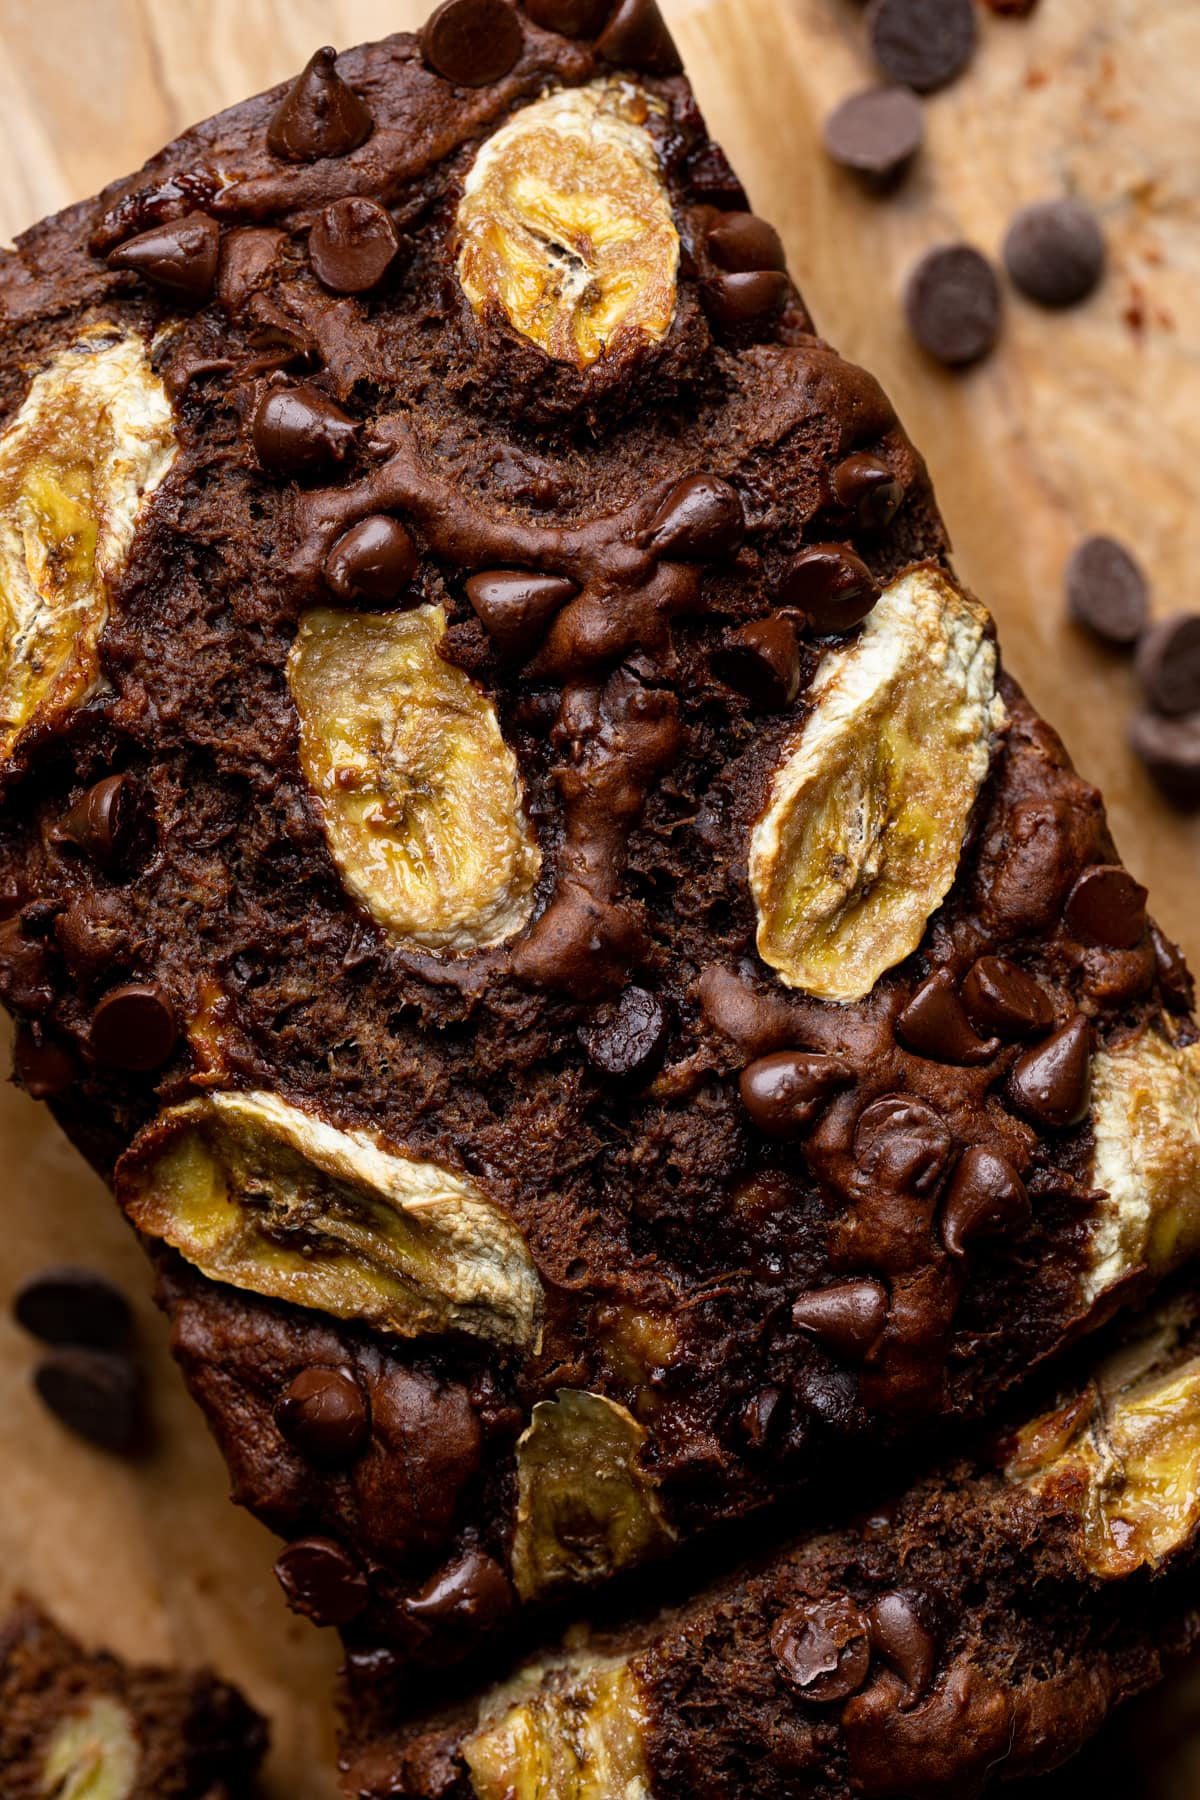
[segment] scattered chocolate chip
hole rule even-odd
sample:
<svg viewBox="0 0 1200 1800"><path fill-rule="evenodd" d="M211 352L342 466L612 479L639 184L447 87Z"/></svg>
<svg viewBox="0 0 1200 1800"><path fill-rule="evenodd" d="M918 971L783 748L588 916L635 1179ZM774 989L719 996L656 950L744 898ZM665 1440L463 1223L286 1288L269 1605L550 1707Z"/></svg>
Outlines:
<svg viewBox="0 0 1200 1800"><path fill-rule="evenodd" d="M416 549L408 532L398 521L384 515L373 515L353 526L335 541L324 563L325 580L332 592L343 601L364 601L370 604L387 604L397 599L408 586L416 572L418 560Z"/></svg>
<svg viewBox="0 0 1200 1800"><path fill-rule="evenodd" d="M1129 732L1130 745L1165 796L1180 809L1188 810L1200 806L1200 712L1169 718L1147 708L1135 713Z"/></svg>
<svg viewBox="0 0 1200 1800"><path fill-rule="evenodd" d="M1150 921L1150 930L1155 956L1157 976L1164 1000L1169 1010L1180 1014L1191 1012L1194 1002L1195 984L1182 951L1161 929L1155 922Z"/></svg>
<svg viewBox="0 0 1200 1800"><path fill-rule="evenodd" d="M969 1147L960 1159L950 1183L942 1213L941 1234L946 1250L954 1257L964 1257L968 1245L978 1237L1002 1232L1022 1224L1030 1217L1030 1202L1026 1188L1018 1173L1006 1158L985 1148Z"/></svg>
<svg viewBox="0 0 1200 1800"><path fill-rule="evenodd" d="M746 523L741 495L727 482L715 476L697 475L684 478L668 493L656 511L644 533L647 547L667 560L698 561L728 557L737 551L745 537Z"/></svg>
<svg viewBox="0 0 1200 1800"><path fill-rule="evenodd" d="M12 1311L19 1326L46 1343L110 1350L123 1346L130 1334L132 1321L129 1305L119 1288L95 1271L74 1267L46 1268L23 1283L13 1298Z"/></svg>
<svg viewBox="0 0 1200 1800"><path fill-rule="evenodd" d="M738 1086L744 1106L757 1127L772 1138L793 1138L812 1124L833 1093L853 1079L845 1065L831 1057L803 1051L784 1050L755 1060L742 1071Z"/></svg>
<svg viewBox="0 0 1200 1800"><path fill-rule="evenodd" d="M845 1361L855 1363L863 1361L877 1345L887 1324L889 1302L887 1290L878 1281L863 1277L802 1295L794 1302L791 1315L794 1325Z"/></svg>
<svg viewBox="0 0 1200 1800"><path fill-rule="evenodd" d="M369 1402L361 1385L348 1370L332 1367L313 1366L302 1370L292 1379L275 1406L275 1420L283 1437L313 1463L336 1465L351 1461L365 1445L370 1429Z"/></svg>
<svg viewBox="0 0 1200 1800"><path fill-rule="evenodd" d="M135 777L125 774L106 776L92 785L61 819L52 834L55 842L69 842L86 851L100 866L110 870L119 866L134 847L146 809L144 792Z"/></svg>
<svg viewBox="0 0 1200 1800"><path fill-rule="evenodd" d="M552 619L579 592L576 584L566 578L515 571L491 571L472 576L466 583L467 596L476 614L499 650L507 656L524 660L536 649Z"/></svg>
<svg viewBox="0 0 1200 1800"><path fill-rule="evenodd" d="M128 1357L116 1351L64 1346L43 1359L33 1372L35 1390L48 1409L77 1436L100 1448L117 1453L129 1453L139 1440L141 1424L141 1391L137 1369Z"/></svg>
<svg viewBox="0 0 1200 1800"><path fill-rule="evenodd" d="M75 1059L67 1048L56 1039L22 1025L17 1032L14 1047L13 1076L21 1087L36 1101L46 1101L60 1097L73 1086L77 1076Z"/></svg>
<svg viewBox="0 0 1200 1800"><path fill-rule="evenodd" d="M903 499L903 486L888 465L879 458L868 453L860 452L852 454L836 466L831 480L837 504L852 514L858 527L867 532L883 531L892 521Z"/></svg>
<svg viewBox="0 0 1200 1800"><path fill-rule="evenodd" d="M681 73L683 64L670 33L654 0L619 0L616 9L595 48L602 60L657 76L667 76Z"/></svg>
<svg viewBox="0 0 1200 1800"><path fill-rule="evenodd" d="M1065 908L1065 925L1076 937L1115 949L1130 949L1139 943L1146 930L1146 889L1121 865L1093 865L1082 873L1074 885Z"/></svg>
<svg viewBox="0 0 1200 1800"><path fill-rule="evenodd" d="M444 0L421 31L421 48L427 62L448 81L462 87L481 87L504 78L522 55L523 39L520 23L509 0Z"/></svg>
<svg viewBox="0 0 1200 1800"><path fill-rule="evenodd" d="M867 28L871 50L888 79L924 94L946 85L963 72L973 53L977 34L973 0L873 0L867 11Z"/></svg>
<svg viewBox="0 0 1200 1800"><path fill-rule="evenodd" d="M1048 1127L1065 1128L1078 1124L1088 1112L1090 1089L1091 1028L1085 1015L1078 1014L1019 1060L1010 1073L1008 1095L1015 1109L1034 1123Z"/></svg>
<svg viewBox="0 0 1200 1800"><path fill-rule="evenodd" d="M900 1677L906 1687L901 1709L909 1709L924 1695L933 1677L936 1655L935 1641L920 1619L912 1599L901 1591L893 1591L878 1596L869 1603L867 1613L872 1647Z"/></svg>
<svg viewBox="0 0 1200 1800"><path fill-rule="evenodd" d="M379 285L395 260L401 243L390 214L379 204L365 197L349 196L326 206L311 228L308 242L309 256L314 272L325 287L338 294L362 294Z"/></svg>
<svg viewBox="0 0 1200 1800"><path fill-rule="evenodd" d="M176 1045L178 1032L174 1011L168 996L157 983L132 983L114 989L102 999L91 1018L90 1045L93 1057L103 1067L139 1073L152 1073L168 1061Z"/></svg>
<svg viewBox="0 0 1200 1800"><path fill-rule="evenodd" d="M1050 1030L1054 1019L1053 1005L1049 997L1036 981L1015 964L1001 957L986 956L977 960L963 982L963 997L968 1017L977 1030L1010 1041L1037 1036Z"/></svg>
<svg viewBox="0 0 1200 1800"><path fill-rule="evenodd" d="M1105 535L1093 535L1083 540L1073 552L1065 571L1065 585L1070 617L1105 642L1122 648L1136 643L1148 620L1148 587L1143 570L1125 546L1118 541Z"/></svg>
<svg viewBox="0 0 1200 1800"><path fill-rule="evenodd" d="M669 1016L663 1002L655 995L640 987L632 986L625 989L618 999L601 1007L589 1022L580 1028L579 1037L590 1064L600 1073L613 1079L647 1076L663 1055L670 1030Z"/></svg>
<svg viewBox="0 0 1200 1800"><path fill-rule="evenodd" d="M368 1601L368 1583L364 1571L342 1546L329 1538L309 1537L290 1544L275 1561L274 1569L289 1606L320 1625L345 1626L362 1612Z"/></svg>
<svg viewBox="0 0 1200 1800"><path fill-rule="evenodd" d="M1137 654L1137 672L1151 706L1163 715L1176 716L1200 712L1200 614L1179 612L1150 626L1139 643Z"/></svg>
<svg viewBox="0 0 1200 1800"><path fill-rule="evenodd" d="M720 680L749 699L757 709L777 712L795 700L800 688L801 662L795 628L790 619L774 614L729 632L712 658L714 670Z"/></svg>
<svg viewBox="0 0 1200 1800"><path fill-rule="evenodd" d="M904 86L879 86L851 95L841 102L826 120L823 133L824 148L833 161L879 185L892 183L905 171L923 142L923 114L911 89Z"/></svg>
<svg viewBox="0 0 1200 1800"><path fill-rule="evenodd" d="M862 1687L869 1673L871 1651L869 1623L847 1596L836 1596L822 1599L806 1599L791 1609L775 1625L771 1634L771 1648L787 1680L810 1701L819 1703L843 1701Z"/></svg>
<svg viewBox="0 0 1200 1800"><path fill-rule="evenodd" d="M252 436L256 453L263 467L273 473L298 476L320 474L344 460L354 443L357 427L335 402L309 383L270 387L253 413Z"/></svg>
<svg viewBox="0 0 1200 1800"><path fill-rule="evenodd" d="M896 1021L896 1032L904 1044L919 1055L932 1060L969 1066L989 1062L1001 1048L998 1036L983 1041L972 1028L950 971L943 969L927 978L918 988Z"/></svg>
<svg viewBox="0 0 1200 1800"><path fill-rule="evenodd" d="M1020 210L1010 224L1003 245L1003 259L1012 281L1025 295L1047 308L1064 308L1082 301L1095 290L1105 270L1106 250L1104 237L1094 211L1076 199L1059 199L1035 203Z"/></svg>
<svg viewBox="0 0 1200 1800"><path fill-rule="evenodd" d="M992 12L1002 17L1025 18L1031 15L1039 0L983 0Z"/></svg>
<svg viewBox="0 0 1200 1800"><path fill-rule="evenodd" d="M220 230L216 221L203 213L193 213L176 222L155 227L125 241L107 256L108 267L117 270L131 272L176 298L193 303L203 303L211 297L215 287L220 249Z"/></svg>
<svg viewBox="0 0 1200 1800"><path fill-rule="evenodd" d="M514 1602L513 1590L505 1572L493 1558L480 1552L470 1552L433 1577L427 1585L404 1603L407 1614L427 1623L481 1634L510 1614Z"/></svg>
<svg viewBox="0 0 1200 1800"><path fill-rule="evenodd" d="M765 1452L779 1438L786 1423L787 1410L783 1393L778 1387L769 1386L750 1397L743 1407L740 1417L741 1433L748 1447L755 1452Z"/></svg>
<svg viewBox="0 0 1200 1800"><path fill-rule="evenodd" d="M922 1196L933 1193L945 1172L953 1150L953 1138L939 1114L925 1102L900 1093L881 1097L866 1108L857 1121L853 1143L855 1161L861 1176L897 1192L909 1192Z"/></svg>
<svg viewBox="0 0 1200 1800"><path fill-rule="evenodd" d="M864 562L846 545L824 543L808 547L795 558L783 579L779 597L783 605L801 610L817 633L840 633L850 630L869 614L879 597L879 585Z"/></svg>
<svg viewBox="0 0 1200 1800"><path fill-rule="evenodd" d="M774 227L753 213L737 211L723 214L707 233L706 244L710 258L720 269L733 273L772 271L781 272L786 270L786 255L780 236Z"/></svg>
<svg viewBox="0 0 1200 1800"><path fill-rule="evenodd" d="M914 267L906 285L904 300L907 322L914 339L930 356L948 367L957 368L973 364L992 351L999 332L1001 308L1000 288L992 265L977 249L963 243L931 249Z"/></svg>
<svg viewBox="0 0 1200 1800"><path fill-rule="evenodd" d="M284 96L267 128L267 146L273 155L285 161L302 162L346 155L364 142L373 131L373 119L364 101L338 76L336 51L328 46L318 50Z"/></svg>
<svg viewBox="0 0 1200 1800"><path fill-rule="evenodd" d="M780 272L763 270L721 274L710 278L703 284L702 297L708 316L719 327L732 331L774 316L781 312L789 296L790 284L786 275Z"/></svg>
<svg viewBox="0 0 1200 1800"><path fill-rule="evenodd" d="M543 28L571 37L593 37L599 32L612 10L614 0L525 0L525 11L532 20Z"/></svg>

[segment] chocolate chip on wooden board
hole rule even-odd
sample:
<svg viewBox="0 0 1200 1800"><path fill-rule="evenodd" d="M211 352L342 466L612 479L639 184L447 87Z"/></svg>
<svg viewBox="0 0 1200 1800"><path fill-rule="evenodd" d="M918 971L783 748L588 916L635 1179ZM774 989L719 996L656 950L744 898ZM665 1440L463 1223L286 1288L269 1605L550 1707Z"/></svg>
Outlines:
<svg viewBox="0 0 1200 1800"><path fill-rule="evenodd" d="M1165 796L1175 805L1186 811L1200 806L1200 711L1180 716L1168 717L1147 708L1136 713L1130 726L1129 739L1131 746Z"/></svg>
<svg viewBox="0 0 1200 1800"><path fill-rule="evenodd" d="M44 1269L26 1280L13 1296L12 1309L16 1321L25 1331L47 1343L111 1350L123 1345L131 1333L131 1314L127 1300L118 1288L99 1273L85 1268L63 1266Z"/></svg>
<svg viewBox="0 0 1200 1800"><path fill-rule="evenodd" d="M1137 672L1149 703L1159 713L1174 717L1200 712L1200 613L1178 612L1150 626L1141 639L1137 653Z"/></svg>
<svg viewBox="0 0 1200 1800"><path fill-rule="evenodd" d="M1001 315L1001 291L994 268L981 252L967 244L952 244L930 250L911 271L905 290L904 305L908 326L917 343L933 358L950 368L963 368L979 361L991 351L998 337Z"/></svg>
<svg viewBox="0 0 1200 1800"><path fill-rule="evenodd" d="M1098 220L1092 209L1078 199L1064 198L1037 202L1020 210L1011 221L1003 246L1003 258L1010 277L1023 294L1043 306L1058 309L1076 305L1093 293L1103 276L1106 260L1105 240Z"/></svg>
<svg viewBox="0 0 1200 1800"><path fill-rule="evenodd" d="M117 1351L70 1346L58 1348L39 1362L33 1374L34 1387L47 1408L74 1434L97 1447L117 1453L129 1453L137 1447L142 1434L141 1385L137 1369L129 1357Z"/></svg>
<svg viewBox="0 0 1200 1800"><path fill-rule="evenodd" d="M829 157L842 167L866 178L872 185L881 186L894 182L906 170L922 143L924 130L922 110L911 88L900 86L879 86L851 95L841 102L827 118L823 130L823 143Z"/></svg>
<svg viewBox="0 0 1200 1800"><path fill-rule="evenodd" d="M943 87L963 72L975 48L977 29L973 0L872 0L867 12L867 28L871 49L880 67L892 81L924 93Z"/></svg>
<svg viewBox="0 0 1200 1800"><path fill-rule="evenodd" d="M1146 624L1148 615L1148 585L1143 571L1129 550L1117 540L1101 533L1085 538L1072 553L1065 572L1065 586L1070 618L1104 642L1122 649L1136 643Z"/></svg>

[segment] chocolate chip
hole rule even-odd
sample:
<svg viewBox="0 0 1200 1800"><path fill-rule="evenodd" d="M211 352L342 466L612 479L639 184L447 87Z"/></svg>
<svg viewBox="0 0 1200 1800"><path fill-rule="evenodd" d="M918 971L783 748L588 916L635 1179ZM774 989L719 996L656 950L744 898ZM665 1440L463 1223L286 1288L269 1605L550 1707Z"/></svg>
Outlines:
<svg viewBox="0 0 1200 1800"><path fill-rule="evenodd" d="M613 0L525 0L525 11L534 22L544 28L572 37L593 37L599 32L613 8Z"/></svg>
<svg viewBox="0 0 1200 1800"><path fill-rule="evenodd" d="M664 1053L670 1029L668 1013L662 1001L644 988L630 986L615 1001L601 1007L589 1022L580 1028L579 1037L590 1064L602 1074L614 1079L648 1076Z"/></svg>
<svg viewBox="0 0 1200 1800"><path fill-rule="evenodd" d="M110 972L125 959L129 948L129 910L122 895L84 889L54 920L54 934L67 969L75 980L87 982Z"/></svg>
<svg viewBox="0 0 1200 1800"><path fill-rule="evenodd" d="M720 268L728 272L737 273L786 270L786 254L778 232L766 221L751 213L738 211L723 214L707 233L706 244L710 258Z"/></svg>
<svg viewBox="0 0 1200 1800"><path fill-rule="evenodd" d="M840 633L850 630L869 614L879 597L879 585L864 562L846 545L824 543L811 546L798 554L784 577L779 596L782 604L801 610L817 633Z"/></svg>
<svg viewBox="0 0 1200 1800"><path fill-rule="evenodd" d="M77 1436L96 1446L117 1453L129 1453L138 1443L141 1425L140 1384L136 1368L128 1357L116 1351L64 1346L42 1360L33 1373L34 1386L45 1406Z"/></svg>
<svg viewBox="0 0 1200 1800"><path fill-rule="evenodd" d="M132 983L113 989L98 1005L92 1017L90 1033L90 1046L93 1057L101 1067L139 1073L154 1072L168 1061L176 1045L178 1033L173 1007L168 996L157 983Z"/></svg>
<svg viewBox="0 0 1200 1800"><path fill-rule="evenodd" d="M792 1138L811 1125L835 1091L853 1079L845 1065L831 1057L803 1051L785 1050L757 1059L744 1069L739 1079L739 1090L744 1106L758 1128L773 1138Z"/></svg>
<svg viewBox="0 0 1200 1800"><path fill-rule="evenodd" d="M191 213L179 221L155 227L125 241L106 258L109 268L134 273L172 296L193 303L203 303L211 297L215 287L220 249L220 230L216 221L203 213Z"/></svg>
<svg viewBox="0 0 1200 1800"><path fill-rule="evenodd" d="M1111 537L1096 534L1083 540L1073 552L1064 574L1069 613L1073 621L1088 629L1105 642L1122 648L1136 643L1148 620L1148 587L1143 570L1125 546Z"/></svg>
<svg viewBox="0 0 1200 1800"><path fill-rule="evenodd" d="M222 307L232 316L238 316L255 293L268 283L281 258L286 239L284 233L272 228L245 227L227 231L222 242L217 281L217 294Z"/></svg>
<svg viewBox="0 0 1200 1800"><path fill-rule="evenodd" d="M863 1361L877 1345L886 1327L889 1303L887 1290L878 1281L863 1277L802 1295L794 1302L791 1315L794 1325L845 1361L855 1363Z"/></svg>
<svg viewBox="0 0 1200 1800"><path fill-rule="evenodd" d="M105 869L114 869L127 859L139 836L146 808L144 792L136 779L126 773L106 776L92 785L61 819L52 835L56 843L69 842L84 850Z"/></svg>
<svg viewBox="0 0 1200 1800"><path fill-rule="evenodd" d="M344 461L354 443L357 427L335 402L309 383L300 383L290 386L270 387L254 411L251 434L259 462L270 472L288 475L316 475Z"/></svg>
<svg viewBox="0 0 1200 1800"><path fill-rule="evenodd" d="M983 1041L972 1028L950 971L942 970L926 978L896 1020L896 1032L905 1045L921 1056L932 1060L969 1066L984 1063L992 1059L1001 1048L998 1036Z"/></svg>
<svg viewBox="0 0 1200 1800"><path fill-rule="evenodd" d="M1128 734L1131 746L1167 799L1180 808L1190 810L1200 805L1200 712L1171 719L1146 708L1135 714Z"/></svg>
<svg viewBox="0 0 1200 1800"><path fill-rule="evenodd" d="M800 689L801 663L795 628L790 619L774 614L729 632L712 658L714 670L720 680L749 699L756 708L766 711L780 710L794 701Z"/></svg>
<svg viewBox="0 0 1200 1800"><path fill-rule="evenodd" d="M505 1572L493 1558L474 1550L438 1573L415 1595L404 1602L406 1613L424 1622L481 1635L508 1615L514 1604L513 1590Z"/></svg>
<svg viewBox="0 0 1200 1800"><path fill-rule="evenodd" d="M932 1680L936 1656L935 1641L922 1623L912 1599L902 1591L892 1591L878 1596L868 1605L867 1614L872 1647L900 1677L906 1687L901 1709L909 1709L924 1695Z"/></svg>
<svg viewBox="0 0 1200 1800"><path fill-rule="evenodd" d="M333 202L322 211L310 230L308 244L310 263L322 285L339 294L363 294L378 285L394 262L401 243L390 214L380 205L365 197L351 196Z"/></svg>
<svg viewBox="0 0 1200 1800"><path fill-rule="evenodd" d="M418 560L416 549L408 532L398 521L383 515L373 515L353 526L336 540L324 563L324 577L331 591L346 602L359 600L374 604L389 604L407 588L416 572Z"/></svg>
<svg viewBox="0 0 1200 1800"><path fill-rule="evenodd" d="M1012 281L1026 296L1048 308L1064 308L1082 301L1095 290L1105 270L1106 250L1104 237L1095 213L1082 202L1072 199L1058 199L1031 204L1017 213L1009 226L1003 245L1003 258Z"/></svg>
<svg viewBox="0 0 1200 1800"><path fill-rule="evenodd" d="M1150 932L1155 954L1157 976L1164 1000L1169 1010L1178 1013L1189 1013L1193 1008L1195 984L1182 951L1161 929L1155 922L1150 921Z"/></svg>
<svg viewBox="0 0 1200 1800"><path fill-rule="evenodd" d="M1025 1223L1030 1216L1029 1195L1017 1171L1006 1158L985 1148L976 1146L965 1150L952 1177L942 1214L941 1233L946 1250L954 1257L964 1257L968 1245L978 1237L1001 1232Z"/></svg>
<svg viewBox="0 0 1200 1800"><path fill-rule="evenodd" d="M746 527L744 508L740 495L729 483L715 476L695 475L680 481L662 501L644 533L647 547L667 560L704 561L734 555L744 539Z"/></svg>
<svg viewBox="0 0 1200 1800"><path fill-rule="evenodd" d="M1049 1030L1054 1020L1053 1006L1049 997L1036 981L1011 961L996 956L986 956L977 960L964 980L962 993L968 1017L979 1031L1011 1041L1037 1036Z"/></svg>
<svg viewBox="0 0 1200 1800"><path fill-rule="evenodd" d="M420 41L425 60L443 77L458 86L477 88L502 79L519 60L523 46L522 31L513 7L504 0L444 0L422 29Z"/></svg>
<svg viewBox="0 0 1200 1800"><path fill-rule="evenodd" d="M773 317L783 310L789 296L790 285L786 275L776 271L747 271L713 276L703 284L702 298L708 316L719 327L732 331Z"/></svg>
<svg viewBox="0 0 1200 1800"><path fill-rule="evenodd" d="M525 661L536 649L552 619L579 592L576 583L561 577L514 571L491 571L472 576L466 583L467 596L474 610L498 649L508 656Z"/></svg>
<svg viewBox="0 0 1200 1800"><path fill-rule="evenodd" d="M338 76L336 51L328 46L318 50L284 96L267 128L267 146L273 155L285 161L302 162L346 155L364 142L373 131L373 119L364 101Z"/></svg>
<svg viewBox="0 0 1200 1800"><path fill-rule="evenodd" d="M748 1447L755 1452L766 1452L780 1436L786 1423L787 1410L784 1395L778 1387L769 1386L752 1395L742 1409L739 1422L742 1435Z"/></svg>
<svg viewBox="0 0 1200 1800"><path fill-rule="evenodd" d="M931 356L948 367L964 367L981 359L993 349L999 332L1001 308L1000 288L993 267L980 252L967 244L953 244L931 250L920 260L910 274L905 290L904 303L908 326L917 343Z"/></svg>
<svg viewBox="0 0 1200 1800"><path fill-rule="evenodd" d="M877 184L891 183L904 172L923 142L923 117L921 108L910 88L902 86L880 86L848 96L827 118L823 133L824 148L833 161Z"/></svg>
<svg viewBox="0 0 1200 1800"><path fill-rule="evenodd" d="M1089 1020L1079 1013L1016 1063L1010 1074L1007 1094L1016 1110L1035 1124L1059 1128L1074 1126L1084 1118L1089 1107L1091 1035Z"/></svg>
<svg viewBox="0 0 1200 1800"><path fill-rule="evenodd" d="M934 1191L945 1172L953 1150L953 1138L939 1114L925 1102L903 1094L889 1094L871 1103L859 1117L854 1133L853 1152L861 1176L894 1191L924 1196Z"/></svg>
<svg viewBox="0 0 1200 1800"><path fill-rule="evenodd" d="M1027 18L1036 7L1038 0L983 0L992 12L1002 17Z"/></svg>
<svg viewBox="0 0 1200 1800"><path fill-rule="evenodd" d="M1150 626L1142 638L1137 651L1137 672L1151 706L1164 715L1177 716L1200 711L1200 614L1179 612Z"/></svg>
<svg viewBox="0 0 1200 1800"><path fill-rule="evenodd" d="M596 46L598 55L609 63L631 68L650 75L667 76L681 73L683 64L655 0L618 0L617 7Z"/></svg>
<svg viewBox="0 0 1200 1800"><path fill-rule="evenodd" d="M903 486L888 465L879 458L868 453L852 453L836 466L832 479L833 491L838 504L852 514L858 527L867 532L882 531L891 523L903 499Z"/></svg>
<svg viewBox="0 0 1200 1800"><path fill-rule="evenodd" d="M56 1039L22 1025L17 1032L14 1047L13 1076L18 1083L34 1101L45 1101L60 1097L72 1087L77 1077L76 1063L70 1051Z"/></svg>
<svg viewBox="0 0 1200 1800"><path fill-rule="evenodd" d="M111 1350L122 1346L129 1337L132 1322L129 1304L120 1290L103 1276L87 1268L59 1267L44 1269L23 1283L13 1298L12 1311L19 1326L46 1343Z"/></svg>
<svg viewBox="0 0 1200 1800"><path fill-rule="evenodd" d="M1130 949L1139 943L1145 932L1147 890L1125 869L1118 865L1094 865L1083 872L1074 885L1065 908L1065 925L1076 937L1115 949Z"/></svg>
<svg viewBox="0 0 1200 1800"><path fill-rule="evenodd" d="M873 0L867 12L867 29L873 55L890 80L923 93L942 87L962 73L970 59L976 43L976 22L972 0Z"/></svg>
<svg viewBox="0 0 1200 1800"><path fill-rule="evenodd" d="M313 1620L318 1625L344 1626L362 1612L368 1601L368 1583L364 1571L342 1546L329 1538L309 1537L290 1544L277 1559L274 1568L289 1607Z"/></svg>
<svg viewBox="0 0 1200 1800"><path fill-rule="evenodd" d="M771 1648L787 1680L810 1701L822 1703L844 1700L863 1686L869 1672L871 1651L869 1623L848 1596L835 1596L822 1599L805 1599L787 1612L775 1625L771 1634Z"/></svg>
<svg viewBox="0 0 1200 1800"><path fill-rule="evenodd" d="M313 1366L302 1370L293 1378L276 1404L274 1417L283 1437L313 1463L336 1465L351 1461L365 1445L370 1429L369 1403L362 1387L348 1370L332 1367Z"/></svg>

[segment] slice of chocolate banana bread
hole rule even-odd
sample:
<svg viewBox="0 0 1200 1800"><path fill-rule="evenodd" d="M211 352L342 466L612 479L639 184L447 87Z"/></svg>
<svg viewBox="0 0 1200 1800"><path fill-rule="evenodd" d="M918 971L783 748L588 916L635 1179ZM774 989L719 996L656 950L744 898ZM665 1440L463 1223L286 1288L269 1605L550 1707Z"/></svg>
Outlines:
<svg viewBox="0 0 1200 1800"><path fill-rule="evenodd" d="M926 472L876 384L814 335L771 227L756 217L704 127L664 26L647 0L448 0L421 35L313 60L294 83L194 128L131 180L29 232L0 264L0 592L6 614L0 674L0 989L20 1022L15 1068L104 1172L157 1260L181 1361L229 1460L237 1496L289 1539L278 1574L297 1609L340 1627L363 1667L448 1664L520 1611L605 1579L940 1422L968 1418L1187 1254L1200 1232L1200 1063L1187 974L1116 855L1098 798L1001 668L990 617L955 581Z"/></svg>
<svg viewBox="0 0 1200 1800"><path fill-rule="evenodd" d="M0 1788L5 1800L235 1800L248 1795L266 1744L265 1724L234 1689L207 1675L128 1665L107 1653L87 1653L28 1601L21 1601L0 1629Z"/></svg>

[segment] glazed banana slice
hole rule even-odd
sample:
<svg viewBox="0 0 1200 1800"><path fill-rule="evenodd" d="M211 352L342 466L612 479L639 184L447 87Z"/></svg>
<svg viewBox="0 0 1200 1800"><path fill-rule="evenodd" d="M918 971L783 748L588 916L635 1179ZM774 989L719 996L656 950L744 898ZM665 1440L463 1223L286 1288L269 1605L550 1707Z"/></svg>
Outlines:
<svg viewBox="0 0 1200 1800"><path fill-rule="evenodd" d="M553 93L523 109L483 144L467 176L458 213L458 271L462 286L477 315L497 304L515 329L553 358L587 368L624 335L656 342L667 336L675 312L680 243L654 145L644 123L655 103L628 84L602 80L585 87Z"/></svg>
<svg viewBox="0 0 1200 1800"><path fill-rule="evenodd" d="M847 1003L868 995L880 976L918 947L927 923L954 881L970 813L989 766L991 736L1005 724L1006 711L995 689L996 654L985 611L960 595L940 572L922 567L887 588L857 638L845 648L827 652L811 691L812 709L772 783L768 806L752 830L748 876L758 915L758 952L787 985L819 998Z"/></svg>
<svg viewBox="0 0 1200 1800"><path fill-rule="evenodd" d="M648 1800L651 1792L643 1745L646 1718L635 1675L626 1662L581 1654L556 1665L534 1666L491 1694L480 1729L464 1742L463 1753L477 1800Z"/></svg>
<svg viewBox="0 0 1200 1800"><path fill-rule="evenodd" d="M142 1761L135 1723L127 1709L109 1695L98 1694L82 1697L77 1707L66 1715L52 1733L43 1755L40 1792L57 1800L128 1800L138 1787Z"/></svg>
<svg viewBox="0 0 1200 1800"><path fill-rule="evenodd" d="M346 887L388 931L428 948L465 952L497 944L520 930L530 917L541 856L527 823L516 761L502 735L494 707L476 683L438 654L446 620L441 608L428 606L386 615L318 609L304 618L289 660L287 676L300 717L300 763L320 802L328 845Z"/></svg>

